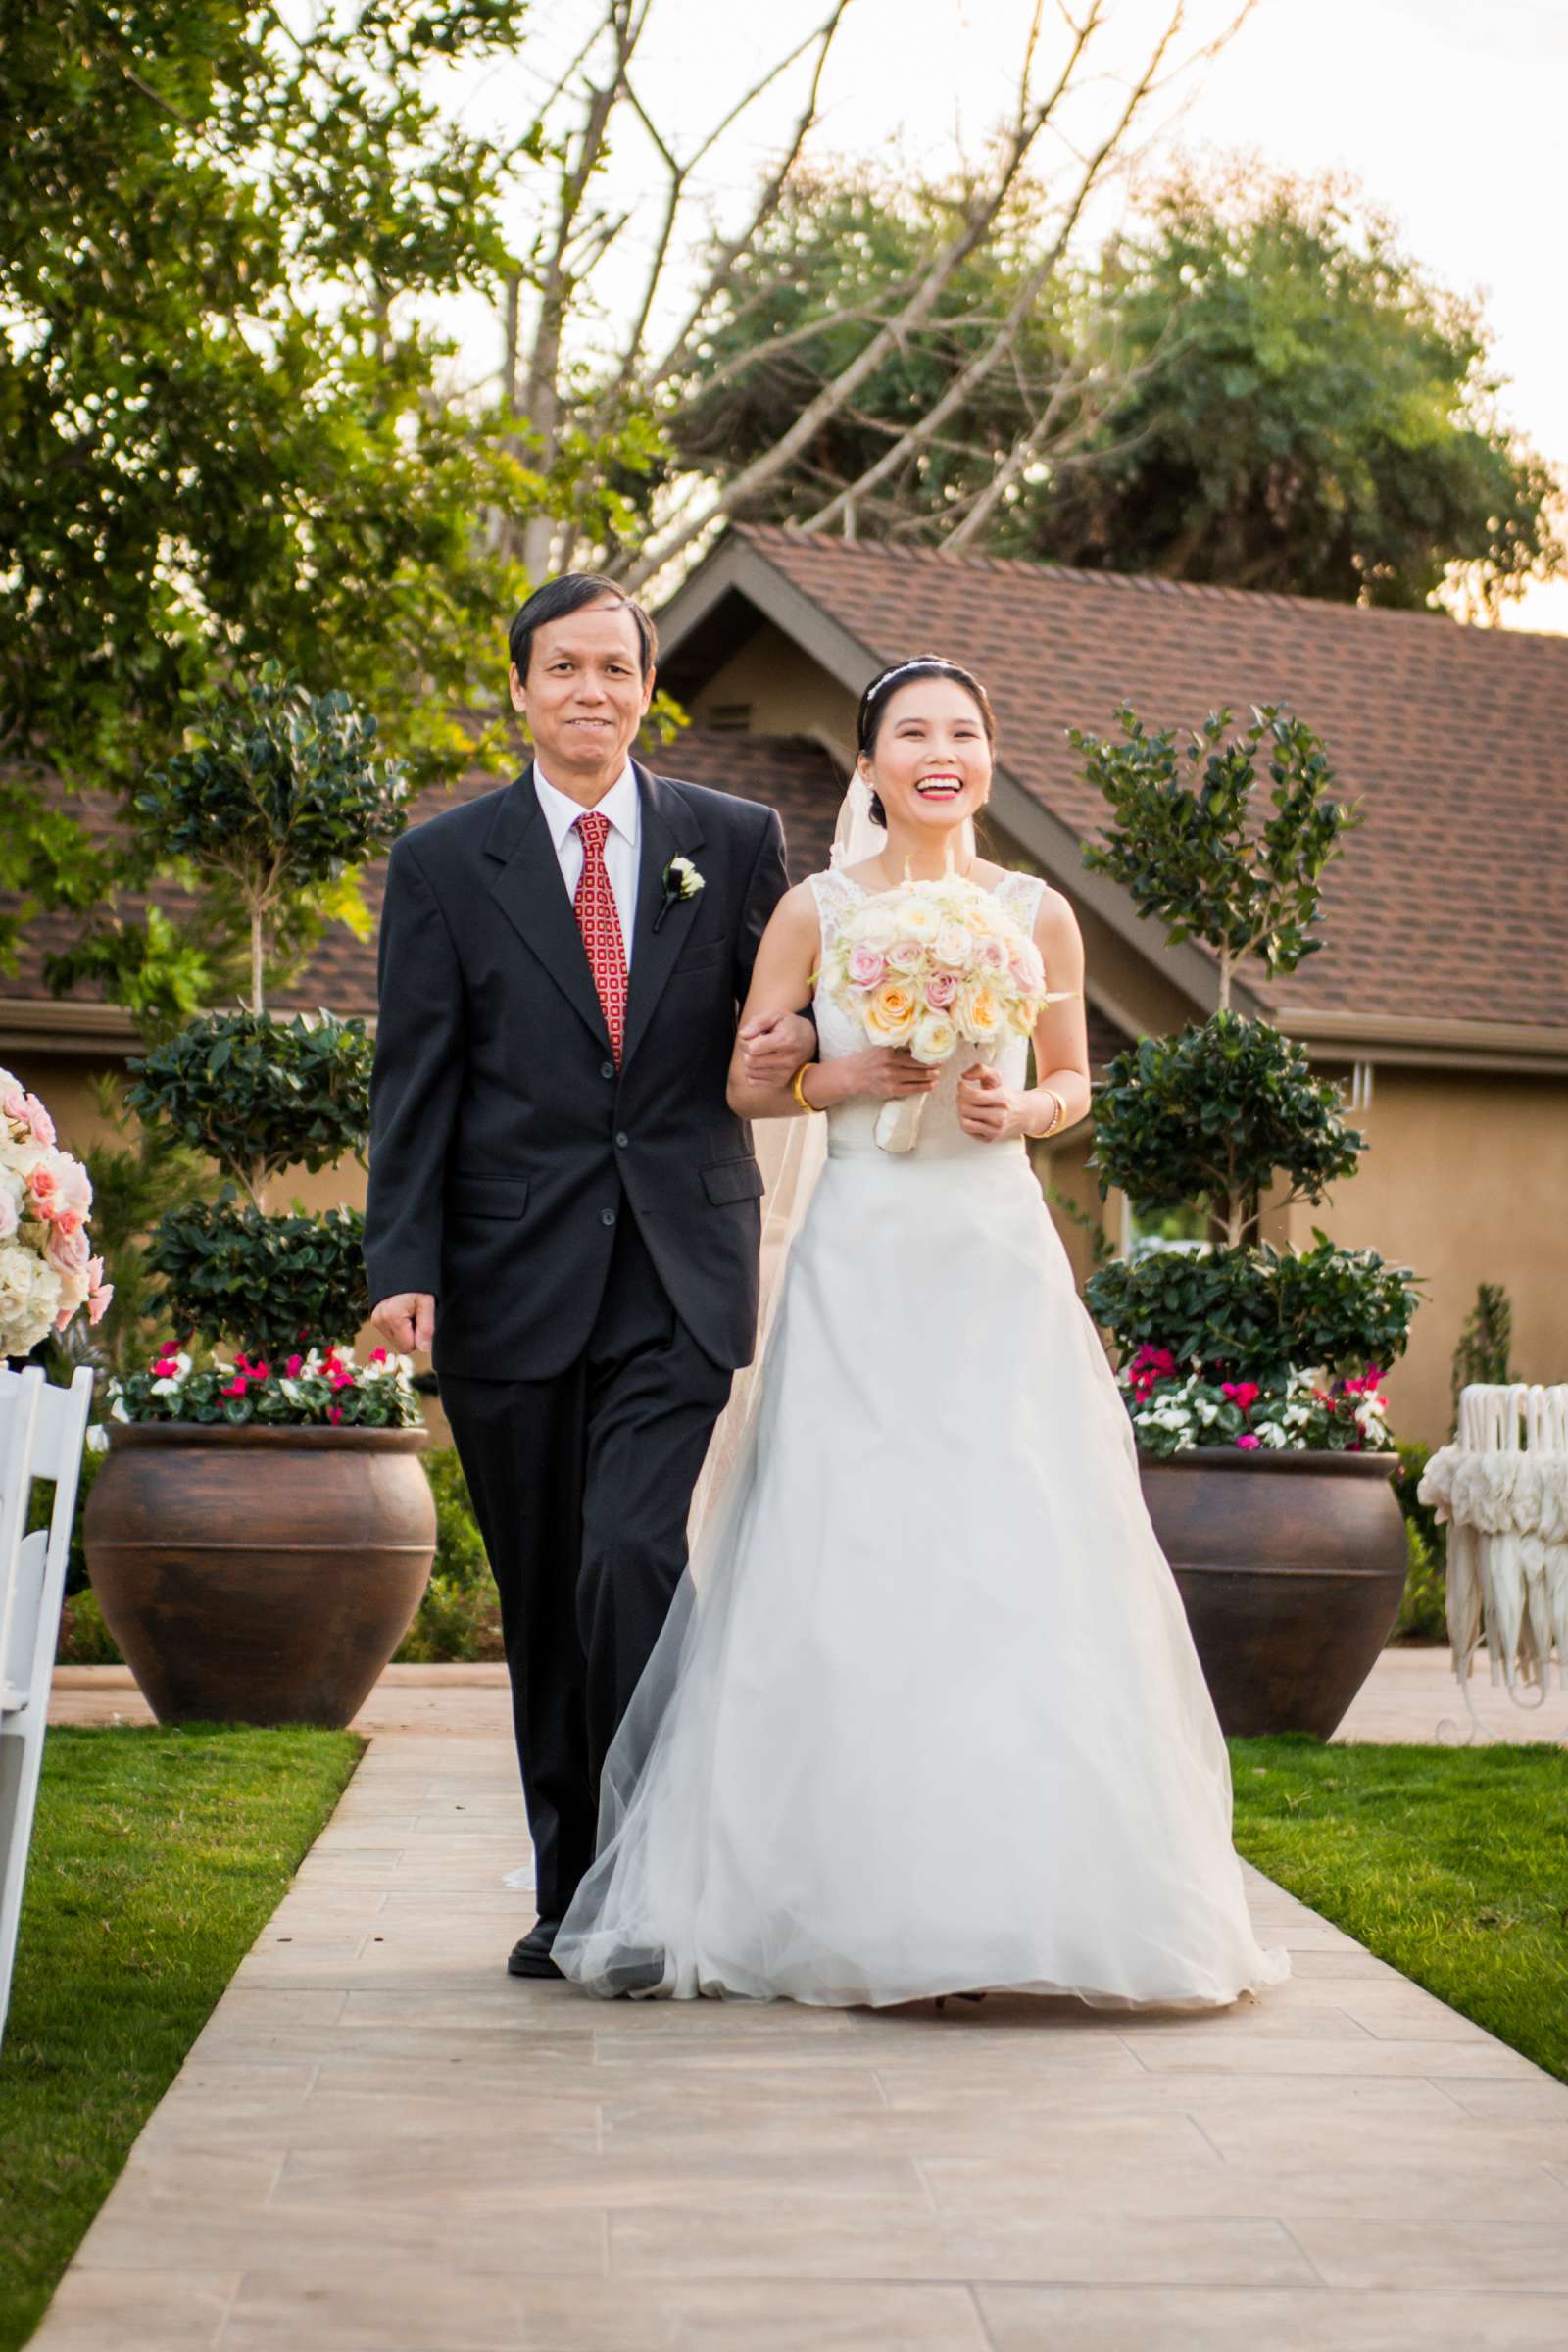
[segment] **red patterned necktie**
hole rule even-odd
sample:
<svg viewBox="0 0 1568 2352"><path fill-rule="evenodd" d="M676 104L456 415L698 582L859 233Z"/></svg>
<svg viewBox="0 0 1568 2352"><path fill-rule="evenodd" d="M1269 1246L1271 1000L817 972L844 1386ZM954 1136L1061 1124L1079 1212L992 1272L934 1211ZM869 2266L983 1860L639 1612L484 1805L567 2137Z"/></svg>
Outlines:
<svg viewBox="0 0 1568 2352"><path fill-rule="evenodd" d="M609 818L597 811L588 811L574 820L583 844L583 864L574 899L574 908L605 1018L615 1064L621 1063L627 998L627 964L619 918L603 852L610 827Z"/></svg>

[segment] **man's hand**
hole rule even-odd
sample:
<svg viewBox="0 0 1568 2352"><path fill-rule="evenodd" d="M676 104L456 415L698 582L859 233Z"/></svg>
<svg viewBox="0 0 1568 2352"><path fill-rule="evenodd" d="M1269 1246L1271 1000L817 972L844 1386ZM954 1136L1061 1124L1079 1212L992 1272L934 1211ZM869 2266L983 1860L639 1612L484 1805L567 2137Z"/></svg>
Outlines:
<svg viewBox="0 0 1568 2352"><path fill-rule="evenodd" d="M813 1024L799 1013L787 1012L753 1016L740 1030L743 1072L748 1085L776 1089L786 1086L803 1063L816 1059L818 1039Z"/></svg>
<svg viewBox="0 0 1568 2352"><path fill-rule="evenodd" d="M392 1296L376 1304L370 1315L371 1325L385 1344L398 1353L422 1353L428 1351L432 1344L435 1321L435 1297L429 1294L406 1293Z"/></svg>

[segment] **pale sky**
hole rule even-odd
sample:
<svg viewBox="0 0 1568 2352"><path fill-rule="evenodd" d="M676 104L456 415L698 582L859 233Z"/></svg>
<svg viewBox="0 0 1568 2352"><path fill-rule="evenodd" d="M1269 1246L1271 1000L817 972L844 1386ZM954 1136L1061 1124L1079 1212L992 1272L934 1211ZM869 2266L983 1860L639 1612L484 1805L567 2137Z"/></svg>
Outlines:
<svg viewBox="0 0 1568 2352"><path fill-rule="evenodd" d="M1397 223L1408 251L1444 285L1481 298L1494 340L1504 416L1568 475L1568 268L1564 267L1563 139L1568 121L1568 0L1262 0L1229 47L1162 97L1145 123L1143 169L1156 175L1173 152L1252 151L1266 165L1305 175L1346 171ZM1031 0L854 0L830 66L815 153L859 156L938 173L1010 108ZM657 0L638 90L662 127L696 136L768 61L822 18L826 0ZM521 113L544 72L566 57L597 13L596 0L535 0L516 62L492 69L466 104L489 122ZM760 103L714 155L703 184L714 207L732 210L782 140L797 104L798 79ZM1070 128L1086 140L1118 95L1114 70L1166 12L1165 0L1112 0L1102 77L1085 90ZM656 180L628 139L605 178L605 196L648 214ZM1509 625L1568 631L1568 579L1533 588L1509 613ZM1190 0L1191 48L1235 17L1238 0ZM1100 196L1085 228L1097 243L1131 198L1127 174ZM629 249L606 287L612 302L636 256ZM1042 82L1055 52L1046 49L1036 80Z"/></svg>

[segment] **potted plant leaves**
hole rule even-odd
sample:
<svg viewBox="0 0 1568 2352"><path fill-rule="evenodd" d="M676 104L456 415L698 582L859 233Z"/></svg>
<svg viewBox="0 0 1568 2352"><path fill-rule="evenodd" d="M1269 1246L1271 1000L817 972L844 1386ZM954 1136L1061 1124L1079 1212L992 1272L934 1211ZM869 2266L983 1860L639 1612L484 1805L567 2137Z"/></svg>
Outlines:
<svg viewBox="0 0 1568 2352"><path fill-rule="evenodd" d="M83 1526L90 1575L106 1620L159 1718L344 1725L357 1710L412 1619L430 1567L435 1534L434 1508L418 1454L426 1443L407 1359L355 1360L352 1343L368 1314L359 1212L345 1205L315 1214L270 1203L266 1187L291 1166L316 1171L366 1146L371 1047L363 1022L320 1012L279 1021L265 1008L268 966L288 968L328 919L366 920L354 872L403 830L407 783L400 764L377 756L374 724L341 694L312 695L271 666L202 707L183 746L134 798L134 813L149 849L185 872L242 948L250 1004L198 1016L134 1060L128 1102L143 1122L209 1156L226 1179L218 1197L166 1211L153 1230L147 1256L171 1326L188 1339L110 1386L109 1456L94 1486Z"/></svg>
<svg viewBox="0 0 1568 2352"><path fill-rule="evenodd" d="M1357 819L1332 798L1333 774L1322 746L1305 723L1277 709L1259 709L1239 732L1221 710L1179 750L1174 732L1152 733L1124 707L1120 741L1071 733L1111 818L1084 860L1126 887L1140 912L1211 949L1218 965L1217 1009L1174 1038L1145 1038L1116 1056L1096 1090L1094 1157L1102 1192L1121 1188L1139 1219L1197 1207L1208 1238L1183 1250L1148 1250L1098 1268L1085 1288L1088 1304L1112 1344L1140 1452L1145 1498L1177 1580L1221 1723L1229 1733L1332 1732L1376 1659L1398 1610L1407 1562L1402 1519L1390 1483L1396 1464L1380 1379L1404 1350L1419 1287L1410 1271L1314 1234L1311 1249L1274 1248L1260 1238L1263 1206L1319 1201L1354 1172L1365 1139L1346 1123L1335 1085L1313 1074L1304 1050L1268 1021L1232 1004L1237 971L1289 974L1315 952L1322 874Z"/></svg>

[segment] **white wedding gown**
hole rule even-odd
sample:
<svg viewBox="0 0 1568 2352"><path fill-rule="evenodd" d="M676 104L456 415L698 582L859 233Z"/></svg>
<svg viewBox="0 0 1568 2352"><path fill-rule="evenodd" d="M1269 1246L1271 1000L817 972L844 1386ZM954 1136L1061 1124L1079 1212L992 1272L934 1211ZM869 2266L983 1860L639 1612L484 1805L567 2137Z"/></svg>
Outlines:
<svg viewBox="0 0 1568 2352"><path fill-rule="evenodd" d="M600 1851L553 1947L564 1973L588 1988L882 2005L966 1989L1014 1988L1105 2004L1226 2004L1288 1974L1287 1957L1254 1941L1232 1845L1229 1762L1175 1588L1141 1498L1130 1425L1021 1143L979 1144L957 1126L957 1057L928 1099L916 1149L891 1156L872 1141L878 1104L858 1100L829 1111L828 1158L787 1265L751 1435L717 1500L606 1772ZM859 1050L857 1027L820 993L815 1007L823 1059ZM814 878L825 945L858 886L833 873ZM998 890L1031 931L1041 883L1010 873ZM1026 1050L1011 1046L1000 1064L1010 1084L1023 1083Z"/></svg>

